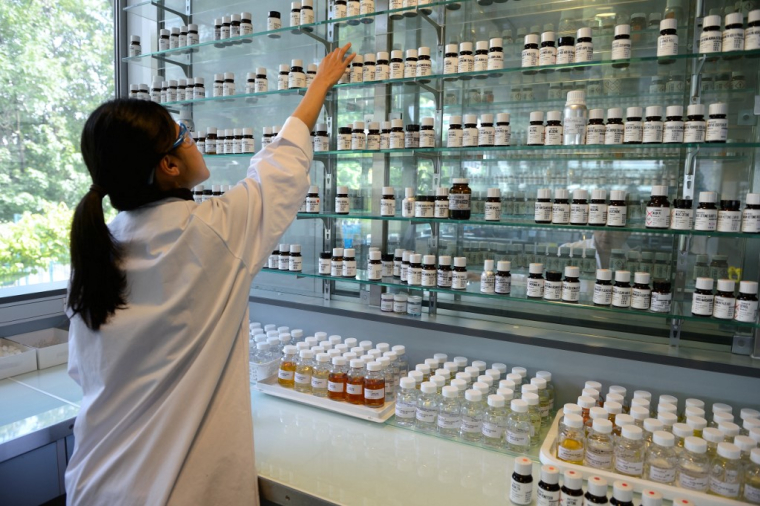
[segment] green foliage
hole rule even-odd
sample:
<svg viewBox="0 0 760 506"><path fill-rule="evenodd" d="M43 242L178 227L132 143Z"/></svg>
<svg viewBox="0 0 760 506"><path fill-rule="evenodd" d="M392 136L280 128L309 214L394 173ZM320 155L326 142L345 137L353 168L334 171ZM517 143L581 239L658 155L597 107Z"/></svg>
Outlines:
<svg viewBox="0 0 760 506"><path fill-rule="evenodd" d="M79 152L79 139L85 119L100 103L113 97L113 21L109 0L1 0L0 5L0 84L0 164L0 234L3 242L14 236L20 241L17 246L4 243L0 255L0 275L4 278L38 270L47 261L65 259L59 247L68 248L68 217L58 223L55 212L68 216L91 182ZM16 215L24 216L18 224L12 224Z"/></svg>

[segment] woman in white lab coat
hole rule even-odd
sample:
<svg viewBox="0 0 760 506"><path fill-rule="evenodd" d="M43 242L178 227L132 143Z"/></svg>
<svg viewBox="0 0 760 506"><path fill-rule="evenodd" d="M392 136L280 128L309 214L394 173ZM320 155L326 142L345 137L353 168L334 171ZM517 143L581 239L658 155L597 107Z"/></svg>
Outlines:
<svg viewBox="0 0 760 506"><path fill-rule="evenodd" d="M68 303L70 326L69 373L82 387L84 395L74 429L76 445L66 473L67 501L77 505L258 505L248 370L248 295L251 283L295 215L307 191L312 150L310 134L330 87L336 83L352 59L346 45L325 57L309 90L272 144L252 158L247 177L224 195L197 205L189 189L210 177L206 164L183 125L176 125L162 105L136 100L116 100L102 105L90 116L82 132L81 150L94 184L76 208L71 231L72 272ZM107 195L120 214L107 226L104 221L102 199Z"/></svg>

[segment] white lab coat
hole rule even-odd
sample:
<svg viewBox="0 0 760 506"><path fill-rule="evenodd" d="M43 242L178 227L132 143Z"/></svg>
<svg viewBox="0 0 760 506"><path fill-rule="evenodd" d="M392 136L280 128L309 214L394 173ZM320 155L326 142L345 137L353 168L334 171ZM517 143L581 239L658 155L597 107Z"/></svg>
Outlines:
<svg viewBox="0 0 760 506"><path fill-rule="evenodd" d="M81 385L84 395L74 429L76 446L65 476L69 505L257 505L259 501L255 467L248 367L248 298L251 282L295 216L308 188L312 149L309 130L301 120L290 117L273 143L253 157L246 178L223 196L200 203L171 198L117 216L109 226L115 238L124 245L126 252L124 264L128 283L127 308L118 311L98 333L88 329L78 315L70 320L69 374Z"/></svg>

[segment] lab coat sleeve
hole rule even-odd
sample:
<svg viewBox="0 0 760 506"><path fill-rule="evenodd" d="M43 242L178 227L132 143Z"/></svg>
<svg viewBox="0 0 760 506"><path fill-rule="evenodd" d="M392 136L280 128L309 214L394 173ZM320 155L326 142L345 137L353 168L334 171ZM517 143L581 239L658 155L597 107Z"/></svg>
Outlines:
<svg viewBox="0 0 760 506"><path fill-rule="evenodd" d="M211 199L197 206L193 214L211 227L226 244L231 253L242 261L250 274L256 274L273 250L281 237L293 220L306 195L309 184L309 170L313 155L310 133L306 125L299 118L289 117L279 134L271 144L257 153L251 160L246 178L221 197Z"/></svg>

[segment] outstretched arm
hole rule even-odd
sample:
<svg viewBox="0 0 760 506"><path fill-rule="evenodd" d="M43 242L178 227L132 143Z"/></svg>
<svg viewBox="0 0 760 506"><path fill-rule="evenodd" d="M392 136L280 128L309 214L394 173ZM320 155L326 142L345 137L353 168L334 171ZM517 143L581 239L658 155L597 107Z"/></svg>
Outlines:
<svg viewBox="0 0 760 506"><path fill-rule="evenodd" d="M348 43L341 48L334 50L323 59L319 66L317 74L300 103L292 115L300 120L308 127L309 131L313 129L323 105L327 94L331 87L338 82L347 67L356 55L351 53L348 57L345 56L352 44Z"/></svg>

